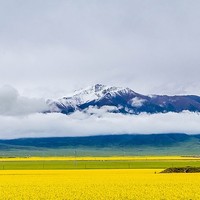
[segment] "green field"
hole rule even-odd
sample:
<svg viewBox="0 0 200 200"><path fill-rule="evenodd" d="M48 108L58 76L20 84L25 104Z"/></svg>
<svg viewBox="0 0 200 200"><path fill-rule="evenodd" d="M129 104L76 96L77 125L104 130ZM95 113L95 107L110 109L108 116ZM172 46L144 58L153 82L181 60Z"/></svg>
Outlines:
<svg viewBox="0 0 200 200"><path fill-rule="evenodd" d="M95 157L102 156L144 156L163 155L161 156L175 155L186 156L184 155L192 156L190 155L196 156L200 155L200 144L197 144L190 141L176 146L160 146L154 147L156 146L151 146L145 145L147 146L129 147L101 147L103 148L95 147L78 147L46 148L20 147L14 147L6 149L0 149L0 157L23 157L27 156L32 157L37 156L41 157L58 156L74 156L74 155L76 151L76 156L80 157L89 156Z"/></svg>
<svg viewBox="0 0 200 200"><path fill-rule="evenodd" d="M189 166L196 167L200 167L200 159L194 160L192 156L197 158L200 157L200 135L172 134L132 135L125 135L114 136L112 135L102 136L55 138L26 138L10 140L0 140L0 170L21 170L26 169L30 170L39 169L116 169L163 169L171 167L184 167ZM160 159L144 159L151 156L160 156L164 157L168 156L166 160ZM100 159L100 157L110 158L117 157L121 157L121 159ZM179 159L169 159L169 156L179 156ZM38 157L37 161L28 159L34 157ZM128 157L134 157L138 157L131 160L125 159ZM73 158L71 159L57 159L58 157L63 158ZM87 160L79 158L85 158L89 157L92 158ZM136 158L142 156L142 161ZM47 158L53 157L52 161ZM18 158L28 158L19 160ZM17 158L12 160L11 158ZM183 159L183 157L188 159Z"/></svg>
<svg viewBox="0 0 200 200"><path fill-rule="evenodd" d="M187 166L200 167L200 160L149 160L144 160L140 161L136 160L134 161L120 160L113 161L109 160L105 161L95 161L91 160L85 161L80 161L73 160L69 161L61 160L44 161L40 160L42 161L0 161L0 170L15 170L30 169L28 170L51 169L162 169L170 167L185 167Z"/></svg>

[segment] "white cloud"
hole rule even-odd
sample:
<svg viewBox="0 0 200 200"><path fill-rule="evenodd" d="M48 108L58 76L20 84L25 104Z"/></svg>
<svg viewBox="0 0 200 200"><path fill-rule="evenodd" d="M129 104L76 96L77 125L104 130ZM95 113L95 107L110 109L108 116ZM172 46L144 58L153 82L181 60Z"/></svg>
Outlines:
<svg viewBox="0 0 200 200"><path fill-rule="evenodd" d="M133 115L124 115L120 114L108 113L103 110L101 114L99 113L90 115L78 111L71 115L64 115L59 113L41 114L33 114L26 116L0 116L0 138L36 137L63 136L77 136L96 135L134 133L140 134L159 133L187 133L191 134L200 133L200 115L196 113L185 112L181 113L177 113L155 114L151 115L147 114Z"/></svg>
<svg viewBox="0 0 200 200"><path fill-rule="evenodd" d="M11 115L9 116L18 115L25 115L38 112L43 112L48 110L48 108L46 104L44 99L29 98L27 97L21 96L16 89L10 86L4 86L0 88L0 115Z"/></svg>
<svg viewBox="0 0 200 200"><path fill-rule="evenodd" d="M139 97L134 97L136 98L133 98L130 102L133 107L141 107L146 100L138 98Z"/></svg>
<svg viewBox="0 0 200 200"><path fill-rule="evenodd" d="M93 114L94 115L97 117L101 117L102 116L108 112L113 112L118 111L118 108L114 106L103 106L99 109L98 107L94 106L88 106L90 107L86 109L83 111L89 115Z"/></svg>

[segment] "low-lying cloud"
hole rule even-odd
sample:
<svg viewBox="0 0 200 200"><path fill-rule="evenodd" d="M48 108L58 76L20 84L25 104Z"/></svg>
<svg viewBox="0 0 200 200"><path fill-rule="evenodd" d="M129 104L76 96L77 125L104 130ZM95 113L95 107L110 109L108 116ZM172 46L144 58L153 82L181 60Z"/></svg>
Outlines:
<svg viewBox="0 0 200 200"><path fill-rule="evenodd" d="M52 113L44 114L44 111L48 109L44 99L38 99L25 97L20 95L17 90L10 86L5 86L0 89L0 139L31 137L42 137L65 136L83 136L94 135L117 134L139 134L162 133L184 133L195 134L200 133L200 115L197 113L186 112L178 113L152 114L142 113L139 115L134 115L128 114L126 115L118 113L112 113L117 108L109 106L105 106L100 109L96 107L90 107L83 112L77 111L70 115L66 115L59 113Z"/></svg>
<svg viewBox="0 0 200 200"><path fill-rule="evenodd" d="M23 115L32 114L38 112L43 112L48 110L48 108L46 104L44 99L29 98L27 97L21 96L16 89L11 86L4 86L0 88L0 115L14 116L19 115Z"/></svg>
<svg viewBox="0 0 200 200"><path fill-rule="evenodd" d="M91 115L77 111L73 114L69 115L65 115L58 113L54 113L44 114L40 113L32 114L25 116L0 116L0 138L9 138L32 137L39 137L62 136L83 136L94 135L117 134L122 134L126 133L131 134L168 133L184 133L195 134L200 133L200 118L199 114L195 113L186 112L180 113L176 113L156 114L150 115L145 113L138 115L128 115L109 113L102 111Z"/></svg>

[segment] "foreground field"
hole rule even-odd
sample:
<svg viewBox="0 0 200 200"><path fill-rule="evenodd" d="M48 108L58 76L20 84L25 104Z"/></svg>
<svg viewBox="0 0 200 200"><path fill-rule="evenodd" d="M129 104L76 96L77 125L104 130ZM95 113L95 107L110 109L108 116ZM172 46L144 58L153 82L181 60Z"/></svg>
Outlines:
<svg viewBox="0 0 200 200"><path fill-rule="evenodd" d="M200 199L200 174L159 174L160 170L151 169L135 170L137 169L132 170L57 170L8 170L0 171L0 199L4 200L11 199L31 199L29 200L44 199L52 200L61 199L72 200L76 199L83 200L87 199L96 200L94 199L103 200L132 200L136 199L140 200L147 199L159 199L181 200L179 199L188 200L190 199L195 200Z"/></svg>

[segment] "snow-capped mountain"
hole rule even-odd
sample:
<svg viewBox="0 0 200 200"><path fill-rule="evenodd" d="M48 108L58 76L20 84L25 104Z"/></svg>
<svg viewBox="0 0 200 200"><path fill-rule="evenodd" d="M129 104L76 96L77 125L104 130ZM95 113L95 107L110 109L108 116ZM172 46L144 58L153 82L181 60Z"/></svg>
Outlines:
<svg viewBox="0 0 200 200"><path fill-rule="evenodd" d="M104 108L109 112L120 113L127 114L125 113L134 114L138 114L142 112L151 113L151 114L156 113L177 112L181 112L185 110L193 112L200 112L200 97L193 95L178 96L156 95L144 95L137 93L132 90L128 88L108 86L99 84L83 89L76 91L72 94L66 96L57 100L46 100L49 107L49 112L60 112L64 114L70 114L78 110L84 112L88 112L88 110L93 110L90 108L100 109Z"/></svg>

